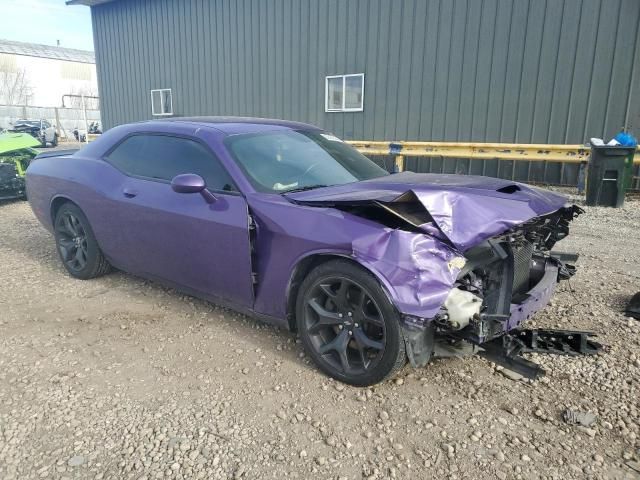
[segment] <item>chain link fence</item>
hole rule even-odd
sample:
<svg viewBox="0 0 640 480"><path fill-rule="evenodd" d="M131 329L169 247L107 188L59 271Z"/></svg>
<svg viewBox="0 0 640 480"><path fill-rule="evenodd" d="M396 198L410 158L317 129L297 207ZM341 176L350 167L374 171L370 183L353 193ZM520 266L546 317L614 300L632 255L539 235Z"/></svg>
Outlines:
<svg viewBox="0 0 640 480"><path fill-rule="evenodd" d="M48 120L56 129L60 138L74 139L73 130L77 128L82 131L86 130L83 108L44 107L28 106L0 105L0 129L10 129L14 122L21 119L42 120L40 119ZM95 109L86 109L86 118L87 124L98 121L101 125L100 111Z"/></svg>

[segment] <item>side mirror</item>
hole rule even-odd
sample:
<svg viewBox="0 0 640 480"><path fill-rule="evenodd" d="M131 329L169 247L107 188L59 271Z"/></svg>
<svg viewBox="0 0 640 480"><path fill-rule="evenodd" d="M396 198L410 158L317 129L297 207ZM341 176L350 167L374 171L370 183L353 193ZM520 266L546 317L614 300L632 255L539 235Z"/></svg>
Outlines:
<svg viewBox="0 0 640 480"><path fill-rule="evenodd" d="M200 193L208 204L214 203L217 199L213 194L206 189L206 185L204 179L200 176L196 174L181 174L173 178L171 182L171 188L177 193Z"/></svg>
<svg viewBox="0 0 640 480"><path fill-rule="evenodd" d="M204 179L198 175L194 174L181 174L174 177L171 183L171 186L174 191L178 193L199 193L203 191L206 187Z"/></svg>

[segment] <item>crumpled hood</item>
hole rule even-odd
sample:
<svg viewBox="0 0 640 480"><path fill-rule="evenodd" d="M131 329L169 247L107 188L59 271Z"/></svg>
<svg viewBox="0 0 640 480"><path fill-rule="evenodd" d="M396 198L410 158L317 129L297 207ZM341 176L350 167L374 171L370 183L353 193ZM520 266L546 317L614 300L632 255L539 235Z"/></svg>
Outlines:
<svg viewBox="0 0 640 480"><path fill-rule="evenodd" d="M313 206L337 207L352 204L356 205L377 202L391 206L417 200L424 207L439 230L453 246L463 251L489 238L504 232L535 217L549 214L569 205L564 196L524 184L501 179L477 176L436 174L422 174L409 172L395 174L365 181L287 194L288 198L298 203ZM426 223L420 227L426 233L434 234L431 223Z"/></svg>

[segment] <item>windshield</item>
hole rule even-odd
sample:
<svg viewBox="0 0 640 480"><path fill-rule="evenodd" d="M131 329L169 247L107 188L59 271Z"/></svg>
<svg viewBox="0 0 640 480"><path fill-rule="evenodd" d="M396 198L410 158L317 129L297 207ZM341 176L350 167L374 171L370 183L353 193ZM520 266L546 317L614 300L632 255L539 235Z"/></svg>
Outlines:
<svg viewBox="0 0 640 480"><path fill-rule="evenodd" d="M225 144L256 190L271 193L279 193L361 181L388 175L386 171L350 146L334 136L319 131L280 131L264 133L230 136L225 140Z"/></svg>

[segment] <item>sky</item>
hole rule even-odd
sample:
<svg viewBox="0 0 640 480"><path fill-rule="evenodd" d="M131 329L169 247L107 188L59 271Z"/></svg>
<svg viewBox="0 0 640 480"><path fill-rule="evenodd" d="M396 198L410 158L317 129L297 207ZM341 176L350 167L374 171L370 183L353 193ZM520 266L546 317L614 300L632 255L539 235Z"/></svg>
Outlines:
<svg viewBox="0 0 640 480"><path fill-rule="evenodd" d="M10 40L21 41L55 46L58 39L61 47L74 48L84 50L93 50L93 42L90 9L85 6L65 6L65 0L0 0L0 13L1 17L0 38Z"/></svg>

